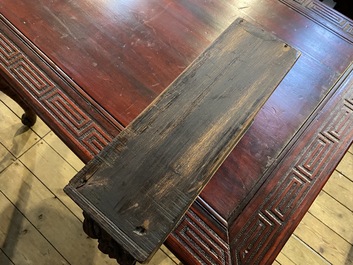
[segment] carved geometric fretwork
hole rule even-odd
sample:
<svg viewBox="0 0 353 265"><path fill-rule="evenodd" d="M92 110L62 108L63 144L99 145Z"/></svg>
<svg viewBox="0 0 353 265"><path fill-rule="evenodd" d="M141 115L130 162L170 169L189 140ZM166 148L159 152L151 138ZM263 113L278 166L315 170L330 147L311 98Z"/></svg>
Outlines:
<svg viewBox="0 0 353 265"><path fill-rule="evenodd" d="M232 264L257 264L255 263L250 263L256 259L256 250L262 248L265 244L269 236L275 231L276 231L276 227L280 226L279 222L271 215L265 212L264 214L260 213L256 219L252 219L247 225L247 233L242 235L238 240L242 242L237 247L238 251L235 259L235 263Z"/></svg>
<svg viewBox="0 0 353 265"><path fill-rule="evenodd" d="M324 183L327 178L327 172L332 171L335 166L331 161L332 157L340 157L337 153L344 146L349 146L353 139L353 66L351 66L340 84L331 90L332 100L325 103L323 109L318 109L308 121L299 137L292 146L288 146L289 150L284 161L275 168L269 179L261 188L266 194L265 200L262 194L257 194L244 210L241 218L238 219L227 228L231 233L230 251L224 241L218 236L190 209L172 235L189 254L197 259L197 264L228 264L230 259L232 264L262 264L271 247L276 247L272 244L291 224L294 217L300 210L313 193L318 194L320 185ZM310 204L304 207L308 208Z"/></svg>
<svg viewBox="0 0 353 265"><path fill-rule="evenodd" d="M305 130L297 142L298 144L289 150L279 169L275 168L268 180L262 184L261 191L266 192L266 200L264 195L253 198L244 209L243 219L236 220L234 226L226 228L232 233L230 245L193 211L189 210L172 235L180 244L188 252L201 264L257 264L261 262L278 236L283 236L283 230L287 228L296 214L304 210L297 210L301 205L305 204L308 194L312 193L313 189L317 189L316 183L327 177L328 166L332 166L330 160L338 151L346 139L353 139L353 80L351 76L349 86L339 96L340 98L323 110L312 121L314 128ZM23 41L15 35L9 35L3 28L7 27L9 23L2 19L0 14L0 24L5 26L0 28L0 70L10 77L31 94L31 97L41 103L48 113L54 117L73 139L78 140L82 147L93 155L98 153L113 137L104 126L96 122L90 112L75 107L76 103L74 99L59 86L60 82L48 75L32 57L28 57L18 44ZM348 42L353 44L353 22L349 19L316 0L277 0L307 17L314 22ZM319 118L326 114L326 118Z"/></svg>
<svg viewBox="0 0 353 265"><path fill-rule="evenodd" d="M18 60L17 58L21 57L21 53L20 52L13 43L2 34L0 36L0 55L3 63L7 66L8 66L14 63L14 61Z"/></svg>
<svg viewBox="0 0 353 265"><path fill-rule="evenodd" d="M340 28L343 29L346 27L351 28L351 24L349 20L345 18L340 14L336 11L330 7L322 3L313 1L311 1L307 3L306 7L313 12L323 17Z"/></svg>
<svg viewBox="0 0 353 265"><path fill-rule="evenodd" d="M353 44L353 21L334 10L330 7L323 3L315 0L278 0L281 2L297 10L304 12L304 15L319 24L325 27L339 36L343 39ZM321 20L318 20L316 16L324 18L325 24L324 26ZM339 28L339 31L335 30L331 25L335 27ZM348 33L344 37L341 32Z"/></svg>
<svg viewBox="0 0 353 265"><path fill-rule="evenodd" d="M200 219L192 210L189 210L184 217L183 220L173 232L173 237L177 240L192 254L194 258L198 260L199 264L203 264L226 265L230 264L230 254L228 244L217 235L213 230L209 228L207 224Z"/></svg>
<svg viewBox="0 0 353 265"><path fill-rule="evenodd" d="M24 85L29 88L32 92L36 94L37 97L41 97L47 93L55 89L55 85L43 72L39 71L37 67L27 58L23 56L20 56L18 61L11 65L7 65L15 77Z"/></svg>
<svg viewBox="0 0 353 265"><path fill-rule="evenodd" d="M265 199L257 195L250 203L248 209L258 209L254 212L250 211L244 214L246 221L239 221L233 227L238 227L233 240L231 243L232 255L237 264L258 264L261 262L268 251L269 246L267 242L273 242L285 227L287 227L294 215L302 205L309 194L313 194L313 189L317 181L323 181L320 177L327 177L325 172L334 170L334 165L330 161L340 149L342 145L349 146L353 138L353 73L350 74L345 85L346 87L342 95L336 96L331 106L325 106L324 109L317 113L315 117L301 136L304 140L299 139L286 158L288 165L285 160L281 165L285 164L287 168L286 172L282 172L284 169L278 166L274 171L271 181L265 183L262 189L269 191ZM250 205L257 205L257 207L253 207Z"/></svg>
<svg viewBox="0 0 353 265"><path fill-rule="evenodd" d="M347 113L348 113L352 111L353 111L353 99L345 99L344 104L347 109L347 111L346 109Z"/></svg>
<svg viewBox="0 0 353 265"><path fill-rule="evenodd" d="M105 128L97 123L87 111L77 107L77 104L69 93L59 87L57 83L29 58L5 33L0 30L0 70L15 80L17 86L23 87L25 91L30 94L32 98L41 103L49 114L60 123L61 127L82 145L81 149L89 151L92 157L111 141L114 136L109 134Z"/></svg>

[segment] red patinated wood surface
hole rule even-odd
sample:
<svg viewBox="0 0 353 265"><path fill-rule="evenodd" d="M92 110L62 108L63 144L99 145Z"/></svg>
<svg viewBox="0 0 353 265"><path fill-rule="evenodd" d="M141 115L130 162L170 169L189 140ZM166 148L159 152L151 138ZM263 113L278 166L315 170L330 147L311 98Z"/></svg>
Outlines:
<svg viewBox="0 0 353 265"><path fill-rule="evenodd" d="M18 93L31 102L36 111L84 161L88 161L124 127L128 124L166 87L237 17L241 17L271 32L301 52L301 57L257 116L253 125L209 183L176 230L167 241L168 246L186 263L231 264L270 263L304 214L352 139L352 105L350 65L353 58L352 22L348 19L315 0L208 1L200 0L171 1L167 0L105 1L82 0L76 1L61 0L45 1L1 0L0 5L1 21L0 30L1 76L14 87L18 87ZM333 150L325 149L325 143L329 143ZM333 155L317 156L328 152Z"/></svg>

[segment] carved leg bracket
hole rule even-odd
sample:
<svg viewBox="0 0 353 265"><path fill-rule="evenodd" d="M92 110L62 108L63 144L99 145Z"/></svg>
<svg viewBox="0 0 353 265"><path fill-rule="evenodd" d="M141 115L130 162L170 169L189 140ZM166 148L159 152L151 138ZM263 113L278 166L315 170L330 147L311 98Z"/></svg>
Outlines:
<svg viewBox="0 0 353 265"><path fill-rule="evenodd" d="M35 113L31 107L16 93L15 89L10 86L4 79L0 78L0 91L4 92L5 94L11 98L21 106L24 111L24 113L21 118L22 123L27 126L30 127L34 125L36 121L37 117Z"/></svg>
<svg viewBox="0 0 353 265"><path fill-rule="evenodd" d="M105 254L109 255L109 257L117 260L120 265L136 265L136 260L126 251L118 244L116 242L112 237L97 224L87 213L83 212L84 217L83 228L84 232L90 237L94 239L98 239L98 249Z"/></svg>

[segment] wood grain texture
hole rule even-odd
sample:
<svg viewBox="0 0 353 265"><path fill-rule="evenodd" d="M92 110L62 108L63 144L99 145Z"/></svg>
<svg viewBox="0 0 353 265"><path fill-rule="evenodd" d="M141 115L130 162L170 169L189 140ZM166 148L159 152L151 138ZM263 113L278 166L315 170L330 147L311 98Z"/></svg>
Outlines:
<svg viewBox="0 0 353 265"><path fill-rule="evenodd" d="M299 56L298 52L263 30L256 27L238 18L195 62L169 86L163 94L159 97L112 142L104 152L86 166L70 183L65 190L79 205L82 209L90 214L110 235L139 261L146 261L163 242L244 133L257 113Z"/></svg>
<svg viewBox="0 0 353 265"><path fill-rule="evenodd" d="M2 251L5 252L8 257L10 256L14 264L28 264L28 260L32 260L32 264L70 265L60 254L36 229L10 201L5 196L1 191L0 193L0 209L1 213L0 220L0 243L2 247ZM13 253L20 253L22 254L12 256ZM37 255L33 255L33 253L38 253ZM49 252L52 255L48 255Z"/></svg>
<svg viewBox="0 0 353 265"><path fill-rule="evenodd" d="M295 231L295 235L301 239L307 245L312 249L323 257L332 264L353 264L353 255L349 252L352 245L345 240L338 234L331 229L331 227L326 226L323 222L327 219L322 216L315 217L311 213L307 213L296 230ZM350 222L350 219L347 219L348 223ZM340 220L346 220L345 218ZM332 180L330 178L329 182Z"/></svg>
<svg viewBox="0 0 353 265"><path fill-rule="evenodd" d="M316 0L271 0L255 1L225 0L192 0L178 1L166 0L102 1L82 0L76 1L62 0L44 1L1 0L0 4L1 22L0 29L5 31L5 42L14 43L33 65L58 85L52 92L56 96L53 102L50 93L37 97L38 89L30 83L23 85L12 71L20 69L28 73L28 61L8 67L1 71L8 82L16 83L18 89L35 106L38 114L85 163L105 144L117 134L121 126L111 126L118 123L127 125L167 86L237 17L242 17L268 30L302 53L301 57L259 113L251 127L199 196L191 210L200 216L191 222L189 218L184 219L182 230L188 236L174 241L172 249L186 264L212 263L218 246L212 241L214 233L228 244L229 228L236 219L241 219L250 200L256 193L261 195L261 202L265 200L273 186L262 185L266 179L273 179L272 169L278 164L279 159L299 129L338 80L353 59L352 32L352 22L338 13L326 8ZM292 228L281 230L266 244L261 245L264 254L274 244L279 250L291 232ZM289 214L282 227L291 226L298 222L306 208L304 204ZM323 162L327 164L334 164L341 158L335 153ZM319 187L330 174L326 167L319 182L312 184ZM81 124L94 124L90 134L76 126ZM315 192L310 192L304 201L309 203L315 199ZM287 177L284 173L280 179L274 178L274 184ZM340 142L339 148L343 150L347 147ZM31 71L29 76L34 76L39 72ZM56 104L63 108L59 112ZM53 175L47 175L48 179L53 179ZM62 178L55 173L55 179ZM172 240L168 237L169 247ZM243 218L243 224L249 219ZM203 211L198 211L201 204ZM83 112L84 119L79 118ZM331 107L328 112L334 111ZM259 230L258 237L262 236Z"/></svg>
<svg viewBox="0 0 353 265"><path fill-rule="evenodd" d="M286 254L288 254L287 258L290 260L295 260L299 263L296 264L306 264L325 265L329 265L330 263L325 260L317 253L316 253L310 248L304 244L301 240L294 236L288 240L288 241L286 245L283 249ZM285 262L281 264L290 264L292 263L288 263Z"/></svg>
<svg viewBox="0 0 353 265"><path fill-rule="evenodd" d="M351 66L332 90L332 94L326 98L313 116L309 118L307 122L303 127L303 132L299 132L299 137L281 162L277 164L275 169L262 188L266 193L266 197L258 193L247 206L244 210L241 217L234 222L229 230L232 240L233 254L237 264L256 264L261 263L270 264L278 253L278 246L285 240L277 235L285 232L288 236L294 231L297 221L301 219L310 206L313 198L317 196L328 178L327 172L332 172L338 163L337 158L342 157L344 152L348 149L352 142L353 136L353 109L352 105L353 93L353 70ZM345 226L337 225L337 231L343 231ZM350 212L346 218L352 218ZM267 245L268 240L272 243Z"/></svg>
<svg viewBox="0 0 353 265"><path fill-rule="evenodd" d="M353 229L351 229L352 226L350 222L345 222L342 220L353 220L353 213L347 208L328 195L326 192L321 191L315 202L315 204L310 207L309 212L314 215L318 217L326 216L325 220L325 224L338 234L342 235L343 238L353 246Z"/></svg>
<svg viewBox="0 0 353 265"><path fill-rule="evenodd" d="M60 134L65 141L83 160L87 160L99 152L121 130L122 126L114 119L85 92L37 47L16 28L0 13L0 78L3 79L1 86L3 91L8 93L12 91L11 96L22 106L26 113L24 122L29 117L29 125L33 124L36 112L49 126ZM9 88L4 88L8 82Z"/></svg>
<svg viewBox="0 0 353 265"><path fill-rule="evenodd" d="M353 188L353 181L348 178L346 174L346 176L337 171L336 171L331 175L330 180L330 182L325 185L324 190L326 193L333 197L338 201L343 204L349 209L353 212L353 198L352 194ZM348 157L352 160L351 154L347 153L349 154L344 157ZM353 171L351 171L350 176L352 176L353 175Z"/></svg>
<svg viewBox="0 0 353 265"><path fill-rule="evenodd" d="M32 225L40 234L39 239L28 236L28 243L32 240L41 240L42 236L48 244L56 250L61 257L58 261L49 261L55 264L62 264L62 259L71 265L90 264L94 255L99 253L96 249L96 243L88 238L82 231L82 223L72 213L80 213L79 209L73 207L74 211L70 211L66 205L40 182L20 161L16 161L0 175L2 181L1 192L5 195L7 199L15 203L17 210L21 212L24 216L10 219L10 223L17 222L22 223L24 219ZM8 246L8 250L16 247L16 240L19 240L16 234L16 228L12 227L12 231L4 237L13 238L14 242ZM17 251L10 257L22 256ZM39 254L32 253L33 256L28 257L29 261ZM35 264L45 264L45 261L39 261ZM76 253L72 255L74 245ZM34 162L36 158L32 155L33 160L29 160ZM72 243L70 244L63 244L64 241ZM55 259L57 255L53 255L51 259ZM47 169L46 174L52 174ZM52 157L53 153L47 153ZM47 252L46 256L51 257ZM107 256L105 260L110 260ZM102 259L102 265L105 264ZM34 149L38 148L34 145ZM46 145L42 142L41 145ZM26 166L31 165L27 163Z"/></svg>
<svg viewBox="0 0 353 265"><path fill-rule="evenodd" d="M322 23L322 18L324 18L324 27L334 32L343 39L349 42L353 43L353 26L352 22L349 18L344 16L320 1L310 0L278 0L290 6L295 9L305 13L311 19Z"/></svg>

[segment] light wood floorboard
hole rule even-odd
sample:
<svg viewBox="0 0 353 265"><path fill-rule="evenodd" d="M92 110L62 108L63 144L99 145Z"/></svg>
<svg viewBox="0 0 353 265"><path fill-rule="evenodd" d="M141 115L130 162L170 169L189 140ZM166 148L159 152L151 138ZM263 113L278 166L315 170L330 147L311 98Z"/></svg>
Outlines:
<svg viewBox="0 0 353 265"><path fill-rule="evenodd" d="M79 160L41 120L31 129L22 126L19 118L23 111L11 100L0 93L0 119L2 123L0 130L0 241L0 265L55 264L86 265L117 264L112 260L99 252L96 240L89 239L82 230L82 212L63 192L63 188L84 164ZM352 146L334 172L315 202L277 258L273 265L299 265L324 264L353 265L353 150ZM179 260L163 246L148 265L173 265L180 264Z"/></svg>

